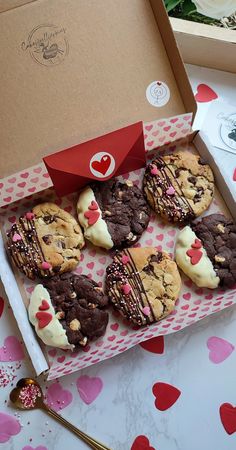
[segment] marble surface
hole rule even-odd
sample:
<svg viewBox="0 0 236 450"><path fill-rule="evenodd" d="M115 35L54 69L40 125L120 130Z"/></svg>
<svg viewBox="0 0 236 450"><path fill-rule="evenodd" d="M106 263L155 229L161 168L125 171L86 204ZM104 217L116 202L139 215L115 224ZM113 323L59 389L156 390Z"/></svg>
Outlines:
<svg viewBox="0 0 236 450"><path fill-rule="evenodd" d="M40 381L49 403L67 419L114 450L236 450L236 433L228 434L222 424L219 412L220 405L227 403L232 405L230 411L231 419L230 426L236 432L236 401L235 380L236 358L236 309L231 307L184 330L164 338L164 349L162 338L152 341L152 352L139 345L117 357L48 384L41 375ZM46 415L40 411L24 412L16 412L8 402L9 393L18 378L32 375L33 371L27 352L23 345L4 292L0 291L0 331L0 443L0 450L61 450L68 449L84 450L88 447ZM220 95L231 99L236 87L236 77L230 74L189 66L187 69L195 92L199 83L206 83ZM22 425L18 433L7 440L6 430L15 430L3 423L4 414L8 414ZM207 104L199 104L199 124L207 109ZM225 415L224 420L226 428L229 424ZM153 388L157 394L156 399L153 393ZM138 436L146 436L146 440Z"/></svg>

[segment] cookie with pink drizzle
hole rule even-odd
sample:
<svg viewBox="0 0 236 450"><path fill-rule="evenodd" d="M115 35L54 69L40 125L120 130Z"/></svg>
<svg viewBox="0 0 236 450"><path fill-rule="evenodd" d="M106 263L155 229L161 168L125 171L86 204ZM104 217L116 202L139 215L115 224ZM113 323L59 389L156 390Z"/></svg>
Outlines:
<svg viewBox="0 0 236 450"><path fill-rule="evenodd" d="M150 324L159 320L167 316L174 309L181 285L181 279L175 262L164 252L160 252L155 248L131 248L116 253L113 262L107 267L106 280L106 292L113 306L128 320L140 326Z"/></svg>
<svg viewBox="0 0 236 450"><path fill-rule="evenodd" d="M199 156L189 152L182 151L156 158L147 166L144 177L144 182L143 186L146 197L151 207L167 221L176 222L187 222L201 215L209 206L212 200L214 191L214 177L211 169Z"/></svg>
<svg viewBox="0 0 236 450"><path fill-rule="evenodd" d="M67 212L63 210L53 203L44 203L36 206L30 211L25 213L12 227L8 234L7 245L10 255L16 265L28 278L33 279L37 277L41 278L50 277L56 274L73 270L77 265L80 259L80 250L84 244L83 234L79 225L75 219Z"/></svg>

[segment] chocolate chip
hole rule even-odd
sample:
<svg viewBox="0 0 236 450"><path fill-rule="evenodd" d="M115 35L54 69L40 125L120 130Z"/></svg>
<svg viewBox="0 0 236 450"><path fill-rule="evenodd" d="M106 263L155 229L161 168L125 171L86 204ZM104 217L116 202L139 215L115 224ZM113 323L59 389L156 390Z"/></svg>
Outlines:
<svg viewBox="0 0 236 450"><path fill-rule="evenodd" d="M42 237L42 239L45 243L46 245L50 245L52 243L53 237L53 236L49 234L50 235L46 235Z"/></svg>
<svg viewBox="0 0 236 450"><path fill-rule="evenodd" d="M201 156L198 161L199 164L202 165L207 165L207 163Z"/></svg>
<svg viewBox="0 0 236 450"><path fill-rule="evenodd" d="M43 219L46 224L50 224L51 223L55 220L55 216L51 215L46 215L48 216L44 216Z"/></svg>
<svg viewBox="0 0 236 450"><path fill-rule="evenodd" d="M194 185L195 185L197 181L196 177L192 176L190 176L189 178L188 176L188 181Z"/></svg>

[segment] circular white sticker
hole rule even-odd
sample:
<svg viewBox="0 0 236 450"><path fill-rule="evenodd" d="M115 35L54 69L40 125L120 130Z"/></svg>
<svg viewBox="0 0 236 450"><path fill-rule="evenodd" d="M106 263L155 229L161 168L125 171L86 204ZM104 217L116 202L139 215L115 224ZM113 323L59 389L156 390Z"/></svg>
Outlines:
<svg viewBox="0 0 236 450"><path fill-rule="evenodd" d="M223 141L227 146L233 150L236 150L236 114L232 114L234 115L230 115L227 121L228 122L223 122L220 129L220 134Z"/></svg>
<svg viewBox="0 0 236 450"><path fill-rule="evenodd" d="M146 90L146 97L148 101L152 106L157 107L161 107L167 104L170 98L170 92L169 88L166 83L165 83L161 81L152 81L154 82L150 83Z"/></svg>
<svg viewBox="0 0 236 450"><path fill-rule="evenodd" d="M109 176L114 172L115 166L115 162L114 157L110 154L106 152L99 152L94 155L93 156L90 161L90 170L93 175L98 178L105 178Z"/></svg>

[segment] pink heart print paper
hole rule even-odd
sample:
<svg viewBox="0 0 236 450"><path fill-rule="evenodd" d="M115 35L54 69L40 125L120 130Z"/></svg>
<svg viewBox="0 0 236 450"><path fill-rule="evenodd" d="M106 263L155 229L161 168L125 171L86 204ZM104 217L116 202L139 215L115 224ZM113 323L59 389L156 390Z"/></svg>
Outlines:
<svg viewBox="0 0 236 450"><path fill-rule="evenodd" d="M52 186L52 182L45 166L43 162L24 170L6 178L0 179L0 207L5 206L31 195L46 189ZM145 150L149 151L184 137L188 135L191 129L192 118L192 114L186 114L174 117L157 121L148 122L143 124L143 128L145 145Z"/></svg>
<svg viewBox="0 0 236 450"><path fill-rule="evenodd" d="M157 323L141 328L132 326L110 307L109 314L109 321L105 335L101 338L91 343L77 353L46 347L45 352L50 366L48 378L52 380L71 373L117 355L146 340L178 331L212 314L232 305L236 302L236 289L224 291L220 288L213 290L198 288L186 277L182 275L182 289L174 311L166 318ZM164 250L173 256L176 237L178 233L178 226L165 223L153 213L149 225L136 246L156 246L159 251ZM32 207L32 205L41 201L53 201L76 217L75 210L77 199L77 194L72 194L62 199L56 198L54 193L51 189L41 194L36 194L33 199L23 199L5 209L4 224L6 230L10 228L14 220L21 214ZM82 252L82 259L74 273L84 274L98 282L102 287L107 266L112 260L111 253L95 247L87 243L86 247ZM124 180L131 180L140 187L142 186L143 168L120 177ZM219 203L220 199L213 201L208 213L223 211L223 204ZM34 284L21 275L28 298L33 290ZM154 157L154 152L150 152L150 157ZM174 151L175 146L169 148Z"/></svg>

